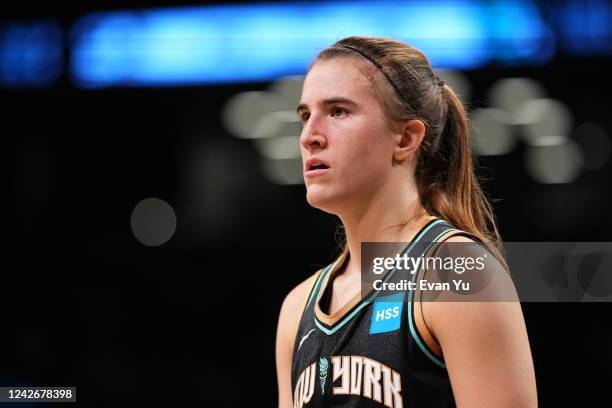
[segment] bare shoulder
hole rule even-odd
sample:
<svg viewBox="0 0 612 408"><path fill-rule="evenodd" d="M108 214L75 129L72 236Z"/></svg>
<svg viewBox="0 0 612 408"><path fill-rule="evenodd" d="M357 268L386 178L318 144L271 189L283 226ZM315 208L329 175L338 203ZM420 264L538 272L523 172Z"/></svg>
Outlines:
<svg viewBox="0 0 612 408"><path fill-rule="evenodd" d="M301 314L305 306L312 288L317 278L322 271L322 268L292 289L286 296L282 304L278 324L278 337L292 346L298 327Z"/></svg>
<svg viewBox="0 0 612 408"><path fill-rule="evenodd" d="M501 252L494 246L489 246L477 238L459 233L442 239L434 251L434 255L455 261L450 263L453 273L449 274L441 274L429 273L428 278L437 278L441 281L452 284L461 282L465 290L459 291L447 291L434 298L444 301L432 303L431 308L450 309L451 315L458 310L456 305L452 305L448 303L474 303L513 302L518 304L518 295L508 266Z"/></svg>
<svg viewBox="0 0 612 408"><path fill-rule="evenodd" d="M312 288L317 278L322 270L319 270L290 291L285 298L282 305L278 322L276 344L276 363L278 384L279 400L279 406L284 407L289 407L293 405L292 399L291 380L291 372L293 349L302 311L305 306Z"/></svg>
<svg viewBox="0 0 612 408"><path fill-rule="evenodd" d="M322 270L318 270L318 271L296 286L286 295L281 308L281 317L284 313L292 315L295 313L301 313L303 308L304 307L311 290L317 278Z"/></svg>
<svg viewBox="0 0 612 408"><path fill-rule="evenodd" d="M423 315L428 327L440 346L450 377L455 398L458 406L482 407L508 407L512 406L531 407L537 406L537 395L535 385L535 379L528 338L520 304L509 276L494 257L490 256L472 284L477 283L478 290L472 295L467 295L463 301L459 298L450 297L449 301L423 302ZM470 243L475 241L466 236L456 235L448 238L444 242ZM453 248L453 252L463 255L478 254L484 249L475 245L473 253L466 247L465 251ZM459 276L465 280L468 272Z"/></svg>

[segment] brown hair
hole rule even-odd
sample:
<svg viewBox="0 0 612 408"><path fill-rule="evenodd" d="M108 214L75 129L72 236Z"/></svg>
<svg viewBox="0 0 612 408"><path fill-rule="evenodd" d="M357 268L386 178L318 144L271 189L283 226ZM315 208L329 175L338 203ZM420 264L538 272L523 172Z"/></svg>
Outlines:
<svg viewBox="0 0 612 408"><path fill-rule="evenodd" d="M419 50L407 44L392 39L352 36L341 40L319 53L314 62L341 57L366 59L373 63L384 76L373 82L387 113L391 119L401 121L419 118L425 125L426 131L417 159L415 178L422 205L429 213L446 220L456 227L474 235L498 256L502 254L501 240L490 203L484 195L474 171L474 161L470 147L469 119L462 102L449 85L445 84L436 77L426 56Z"/></svg>

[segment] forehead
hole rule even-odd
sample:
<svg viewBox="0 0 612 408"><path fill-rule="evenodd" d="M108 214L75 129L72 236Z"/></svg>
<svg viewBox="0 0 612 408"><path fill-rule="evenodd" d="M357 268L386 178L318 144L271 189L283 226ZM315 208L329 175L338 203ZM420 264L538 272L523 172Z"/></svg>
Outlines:
<svg viewBox="0 0 612 408"><path fill-rule="evenodd" d="M373 82L373 67L368 67L365 62L354 58L334 58L329 60L321 60L316 62L308 73L305 79L302 92L302 103L317 103L317 100L336 97L345 97L363 103L369 101L377 102Z"/></svg>

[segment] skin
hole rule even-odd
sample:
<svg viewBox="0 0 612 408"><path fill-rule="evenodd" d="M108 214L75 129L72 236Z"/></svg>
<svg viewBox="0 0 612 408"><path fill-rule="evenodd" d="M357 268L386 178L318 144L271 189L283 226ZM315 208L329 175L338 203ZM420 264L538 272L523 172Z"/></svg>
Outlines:
<svg viewBox="0 0 612 408"><path fill-rule="evenodd" d="M420 120L410 120L400 123L389 120L372 85L372 80L381 80L379 72L366 61L356 58L336 58L316 62L305 79L298 114L303 124L300 144L304 163L314 157L326 162L330 169L314 177L305 176L308 203L314 207L338 216L344 225L350 257L344 270L333 283L330 315L339 309L360 291L360 245L362 241L379 242L408 242L432 217L425 216L414 178L416 155L425 134L425 127ZM519 302L472 303L428 302L428 306L423 308L423 314L432 335L441 345L458 407L537 407L533 366L523 318ZM316 275L314 275L289 292L281 308L277 332L276 353L280 407L292 407L291 370L293 348L301 314ZM396 226L407 219L412 221L402 228ZM462 237L451 237L448 241L470 240Z"/></svg>

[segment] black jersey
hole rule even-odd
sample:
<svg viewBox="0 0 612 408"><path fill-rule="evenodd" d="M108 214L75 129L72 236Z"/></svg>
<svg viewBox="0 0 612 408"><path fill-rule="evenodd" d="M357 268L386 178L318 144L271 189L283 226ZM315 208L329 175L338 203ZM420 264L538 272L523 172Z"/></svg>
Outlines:
<svg viewBox="0 0 612 408"><path fill-rule="evenodd" d="M413 291L399 292L393 299L380 297L374 290L367 296L357 298L331 316L324 313L325 307L320 305L328 298L330 277L343 260L339 259L319 273L307 300L296 337L293 354L292 372L293 408L313 407L451 407L455 404L448 374L443 360L431 351L417 329L413 313ZM439 219L434 219L426 224L403 251L409 256L425 253L438 241L452 235L470 235ZM386 276L387 281L400 278L400 272L394 275L391 269Z"/></svg>

